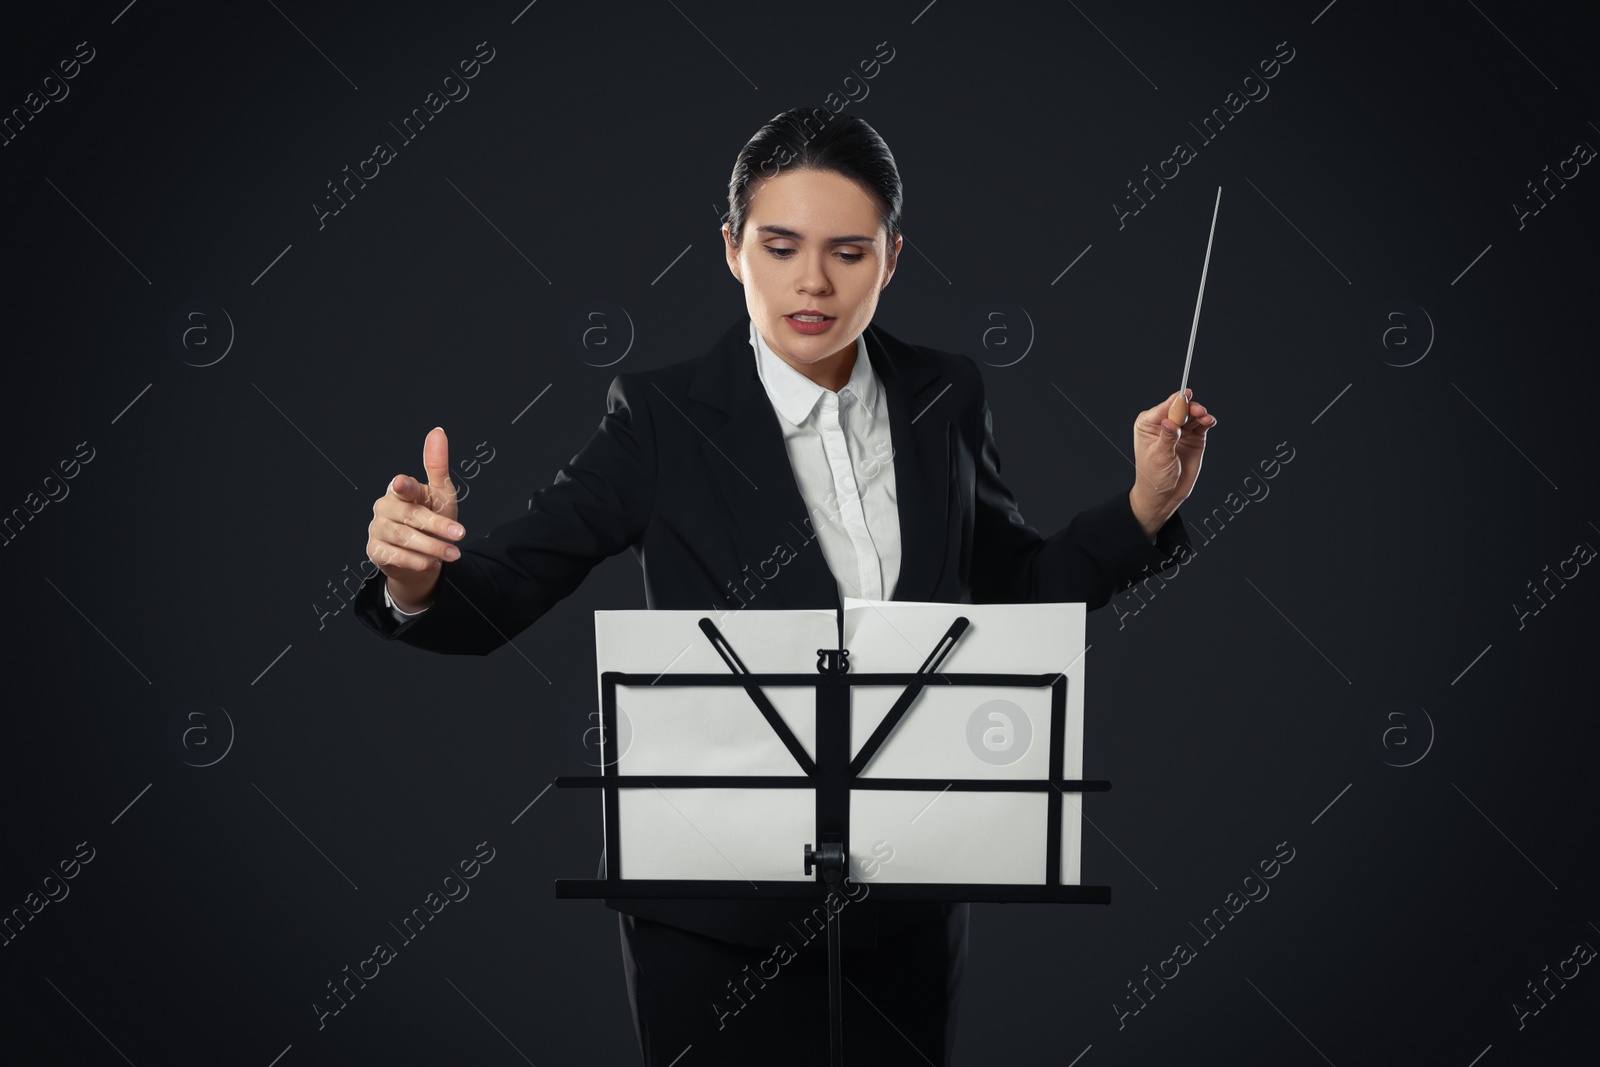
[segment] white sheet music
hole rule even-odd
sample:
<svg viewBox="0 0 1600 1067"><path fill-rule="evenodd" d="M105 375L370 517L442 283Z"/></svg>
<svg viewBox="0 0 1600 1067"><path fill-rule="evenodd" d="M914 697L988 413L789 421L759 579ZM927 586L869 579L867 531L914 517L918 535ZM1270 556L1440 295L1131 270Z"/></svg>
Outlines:
<svg viewBox="0 0 1600 1067"><path fill-rule="evenodd" d="M845 599L845 645L850 651L850 675L917 672L957 616L971 623L865 769L863 778L1046 779L1052 745L1063 745L1063 778L1082 777L1084 604L981 605ZM673 674L734 674L698 626L709 616L750 672L817 676L817 649L838 647L836 615L823 609L794 611L596 611L597 668L648 676L638 684L617 687L619 729L603 755L622 774L802 776L803 772L742 687L661 685ZM814 790L799 782L794 788L752 789L639 787L619 791L620 842L607 845L623 879L812 880L803 870L803 847L817 844ZM868 869L876 882L1045 883L1046 792L857 789L851 792L850 859L855 878ZM808 686L763 686L762 690L807 753L815 758L815 690ZM1051 737L1051 691L1047 686L953 685L943 676L960 673L1064 675L1067 681L1063 737ZM902 685L852 686L851 753L857 753L904 690ZM1081 793L1063 796L1060 881L1079 884Z"/></svg>

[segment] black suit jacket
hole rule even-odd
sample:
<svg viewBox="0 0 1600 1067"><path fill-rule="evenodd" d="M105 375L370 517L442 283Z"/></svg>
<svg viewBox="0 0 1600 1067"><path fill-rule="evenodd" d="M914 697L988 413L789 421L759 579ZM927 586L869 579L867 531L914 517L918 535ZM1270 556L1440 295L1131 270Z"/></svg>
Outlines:
<svg viewBox="0 0 1600 1067"><path fill-rule="evenodd" d="M440 653L484 655L508 642L574 590L600 561L631 547L642 565L648 608L697 610L837 608L838 593L792 471L778 419L756 371L747 318L741 316L704 356L613 378L599 429L522 514L461 545L461 558L443 564L434 604L417 618L397 623L383 602L381 573L363 585L352 603L356 617L384 637ZM1003 480L979 366L967 356L904 343L874 324L865 329L867 353L884 389L890 426L902 553L894 600L957 603L1084 602L1092 611L1143 575L1170 565L1188 535L1176 513L1149 544L1123 491L1076 515L1064 529L1046 538L1025 522ZM792 920L810 912L798 902L606 901L611 907L736 942L770 948ZM877 928L900 928L949 914L952 904L863 900L852 905L846 943L875 944Z"/></svg>

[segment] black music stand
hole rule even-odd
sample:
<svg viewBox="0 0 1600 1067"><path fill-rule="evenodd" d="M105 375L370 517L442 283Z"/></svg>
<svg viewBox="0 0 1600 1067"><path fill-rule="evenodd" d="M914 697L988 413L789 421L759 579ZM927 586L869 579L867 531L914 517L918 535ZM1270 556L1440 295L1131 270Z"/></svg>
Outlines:
<svg viewBox="0 0 1600 1067"><path fill-rule="evenodd" d="M601 789L604 793L604 876L596 879L556 879L556 898L672 899L822 899L847 879L851 838L851 793L857 791L1045 793L1046 805L1043 876L1036 882L885 882L871 887L883 899L995 902L1110 903L1110 887L1063 883L1063 802L1067 793L1110 790L1110 781L1063 778L1066 738L1067 670L1050 673L950 673L937 670L971 626L969 615L1045 607L1074 609L1080 636L1084 605L954 605L851 601L852 611L912 607L941 611L954 618L917 672L850 674L849 650L844 646L845 606L837 611L837 647L816 649L816 673L752 673L711 617L700 617L696 624L731 673L601 672L599 691L604 751L611 753L618 737L618 687L741 687L792 758L798 774L623 774L620 755L604 758L600 775L556 778L557 787ZM623 877L621 793L625 790L650 788L814 790L815 822L810 838L794 851L794 868L812 879L723 880L677 877ZM1029 688L1049 691L1048 774L1045 778L967 777L887 777L862 774L929 684ZM852 756L851 691L856 686L901 686L902 691L864 744ZM815 693L815 760L810 755L763 688L808 687ZM840 923L828 922L830 1062L837 1067L843 1063Z"/></svg>

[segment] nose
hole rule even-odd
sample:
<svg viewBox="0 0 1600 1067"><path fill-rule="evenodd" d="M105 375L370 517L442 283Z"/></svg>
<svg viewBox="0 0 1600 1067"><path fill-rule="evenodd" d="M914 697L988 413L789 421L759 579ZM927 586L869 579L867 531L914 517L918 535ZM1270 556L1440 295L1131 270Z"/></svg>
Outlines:
<svg viewBox="0 0 1600 1067"><path fill-rule="evenodd" d="M814 255L804 258L801 272L797 282L797 288L800 292L819 295L827 293L831 288L826 270L826 262L825 255Z"/></svg>

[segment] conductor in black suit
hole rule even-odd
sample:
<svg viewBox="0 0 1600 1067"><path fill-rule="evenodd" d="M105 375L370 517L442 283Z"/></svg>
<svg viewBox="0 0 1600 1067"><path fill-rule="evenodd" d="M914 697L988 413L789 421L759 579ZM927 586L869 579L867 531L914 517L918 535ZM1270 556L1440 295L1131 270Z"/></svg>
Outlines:
<svg viewBox="0 0 1600 1067"><path fill-rule="evenodd" d="M374 506L366 554L380 569L354 599L356 617L383 636L437 653L485 655L513 638L581 584L594 565L630 547L641 562L648 608L726 611L838 607L841 597L958 603L1083 602L1096 609L1135 580L1172 564L1189 540L1176 510L1193 489L1213 416L1196 403L1182 431L1165 415L1176 393L1135 417L1135 485L1077 514L1065 528L1047 537L1025 522L1003 480L980 369L966 356L903 342L871 321L901 252L901 184L893 157L879 135L859 118L808 107L776 115L740 151L729 185L729 218L722 229L728 266L744 288L746 311L703 356L613 378L599 429L522 514L469 542L459 517L443 428L432 429L423 445L427 484L399 474ZM800 902L617 900L624 969L636 1030L647 1066L668 1064L694 1045L683 1065L826 1063L826 946L808 946L798 935ZM970 920L967 903L862 900L839 911L846 982L845 1043L853 1059L874 1064L949 1063ZM775 976L774 947L793 949Z"/></svg>

